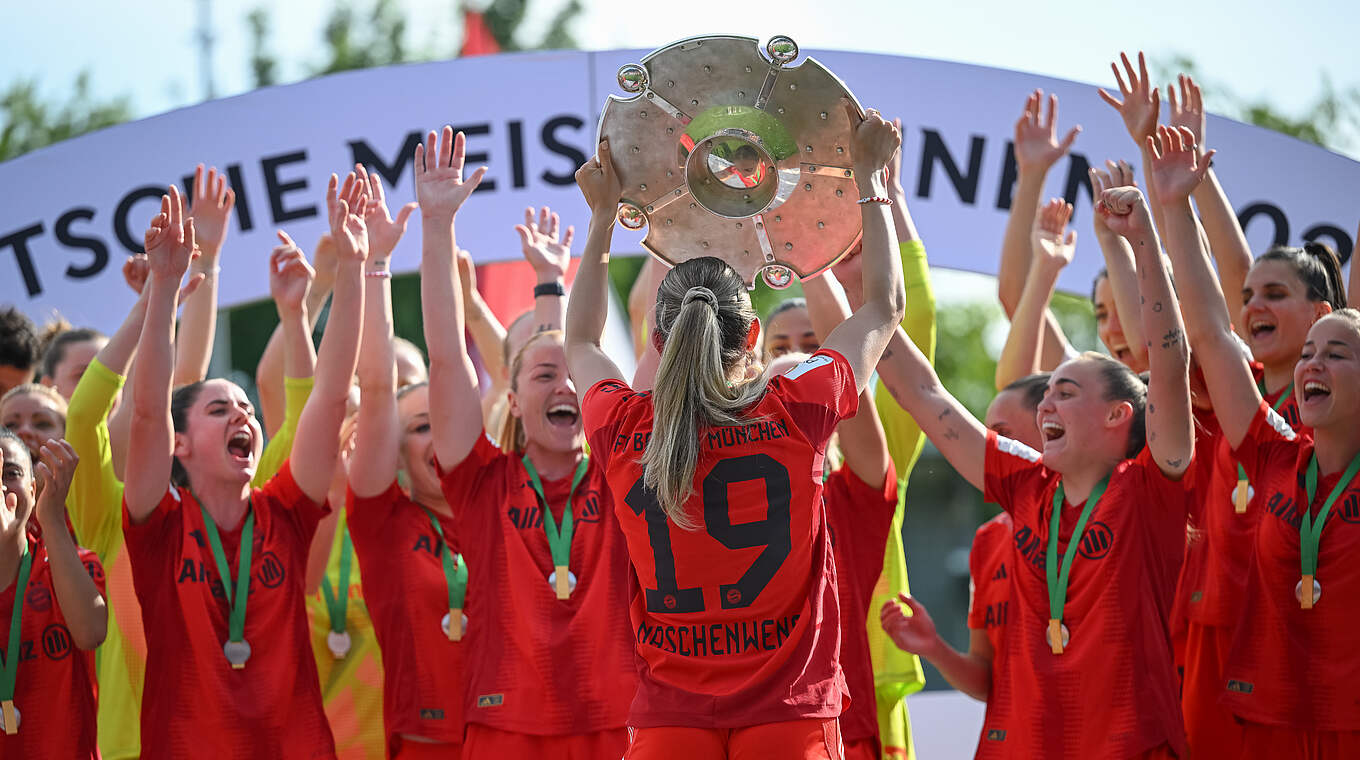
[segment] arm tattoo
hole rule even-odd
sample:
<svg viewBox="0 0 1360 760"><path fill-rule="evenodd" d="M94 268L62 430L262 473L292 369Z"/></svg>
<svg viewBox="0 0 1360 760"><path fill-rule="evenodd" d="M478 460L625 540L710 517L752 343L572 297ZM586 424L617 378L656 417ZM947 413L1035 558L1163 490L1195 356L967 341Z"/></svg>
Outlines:
<svg viewBox="0 0 1360 760"><path fill-rule="evenodd" d="M1168 349L1181 343L1182 331L1178 328L1169 329L1162 338L1162 348Z"/></svg>
<svg viewBox="0 0 1360 760"><path fill-rule="evenodd" d="M945 433L945 438L949 440L959 440L960 436L958 432L952 427L947 429Z"/></svg>

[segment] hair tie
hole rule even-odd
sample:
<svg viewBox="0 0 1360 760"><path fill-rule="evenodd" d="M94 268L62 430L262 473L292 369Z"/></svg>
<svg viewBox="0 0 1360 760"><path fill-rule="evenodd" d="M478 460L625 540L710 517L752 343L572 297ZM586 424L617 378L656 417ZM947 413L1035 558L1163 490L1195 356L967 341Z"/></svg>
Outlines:
<svg viewBox="0 0 1360 760"><path fill-rule="evenodd" d="M717 306L717 299L715 294L709 288L701 286L696 286L690 288L686 293L682 301L682 308L691 302L697 300L704 302L716 310Z"/></svg>

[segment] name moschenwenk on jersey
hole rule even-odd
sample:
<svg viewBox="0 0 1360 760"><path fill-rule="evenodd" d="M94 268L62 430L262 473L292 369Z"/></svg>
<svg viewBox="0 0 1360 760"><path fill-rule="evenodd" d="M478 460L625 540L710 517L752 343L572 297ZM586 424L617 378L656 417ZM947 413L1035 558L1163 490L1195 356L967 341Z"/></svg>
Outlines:
<svg viewBox="0 0 1360 760"><path fill-rule="evenodd" d="M774 651L785 641L796 626L800 614L772 619L748 620L730 623L686 626L662 625L651 626L644 622L639 624L636 633L637 642L684 656L713 656L738 655L753 651Z"/></svg>

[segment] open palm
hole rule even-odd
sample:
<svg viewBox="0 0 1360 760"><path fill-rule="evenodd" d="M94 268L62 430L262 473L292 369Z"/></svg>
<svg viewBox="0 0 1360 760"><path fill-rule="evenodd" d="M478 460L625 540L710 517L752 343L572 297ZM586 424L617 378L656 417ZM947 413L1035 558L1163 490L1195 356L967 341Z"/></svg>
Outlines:
<svg viewBox="0 0 1360 760"><path fill-rule="evenodd" d="M465 180L464 171L466 138L461 131L455 136L451 127L446 125L439 136L430 130L424 144L416 146L414 164L417 198L423 217L430 219L450 220L480 183L486 172L486 167L480 167Z"/></svg>

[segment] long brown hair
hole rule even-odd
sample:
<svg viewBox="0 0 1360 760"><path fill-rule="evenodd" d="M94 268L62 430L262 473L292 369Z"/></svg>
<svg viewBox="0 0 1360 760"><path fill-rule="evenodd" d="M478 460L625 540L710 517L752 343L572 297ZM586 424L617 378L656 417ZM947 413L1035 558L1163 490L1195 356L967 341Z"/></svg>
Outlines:
<svg viewBox="0 0 1360 760"><path fill-rule="evenodd" d="M657 291L656 330L664 341L653 389L653 430L642 459L645 486L654 492L663 511L678 527L691 530L698 525L682 512L684 504L694 491L693 479L699 456L700 437L703 427L743 424L740 414L763 396L767 381L763 375L745 383L729 383L730 372L745 361L749 333L756 316L742 278L723 259L702 257L680 263L667 274Z"/></svg>

